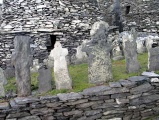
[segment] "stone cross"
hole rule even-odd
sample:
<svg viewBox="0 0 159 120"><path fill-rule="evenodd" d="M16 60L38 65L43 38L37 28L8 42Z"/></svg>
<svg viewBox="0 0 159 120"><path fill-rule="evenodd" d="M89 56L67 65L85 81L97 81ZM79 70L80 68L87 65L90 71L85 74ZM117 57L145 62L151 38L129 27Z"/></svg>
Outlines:
<svg viewBox="0 0 159 120"><path fill-rule="evenodd" d="M156 48L150 48L148 52L148 68L150 71L154 71L159 70L159 47L154 47Z"/></svg>
<svg viewBox="0 0 159 120"><path fill-rule="evenodd" d="M137 45L136 40L133 34L128 32L125 32L122 37L123 41L124 50L126 62L126 69L128 73L137 72L140 70L140 65L137 59Z"/></svg>
<svg viewBox="0 0 159 120"><path fill-rule="evenodd" d="M30 67L32 63L32 60L30 48L30 39L32 39L28 36L23 35L19 35L14 38L14 43L15 51L13 55L12 56L12 63L14 64L15 68L15 72L17 88L17 92L19 97L23 97L28 96L31 94L31 84L30 71Z"/></svg>
<svg viewBox="0 0 159 120"><path fill-rule="evenodd" d="M54 46L54 49L51 51L50 56L51 57L55 58L54 59L54 71L55 79L56 89L72 89L72 81L69 75L68 67L67 64L66 57L68 54L68 50L66 48L62 48L62 46L60 42L58 41L57 41Z"/></svg>
<svg viewBox="0 0 159 120"><path fill-rule="evenodd" d="M39 73L38 79L39 83L39 92L42 93L49 92L47 91L52 90L52 73L51 68L47 68L46 66L41 66L43 67L40 67L38 71Z"/></svg>
<svg viewBox="0 0 159 120"><path fill-rule="evenodd" d="M89 83L98 84L102 84L111 80L112 78L112 66L110 56L111 45L109 44L107 39L108 27L109 26L106 22L102 21L101 21L94 23L90 32L91 36L91 41L87 43L86 47L82 50L86 52L87 52L88 56L88 71Z"/></svg>

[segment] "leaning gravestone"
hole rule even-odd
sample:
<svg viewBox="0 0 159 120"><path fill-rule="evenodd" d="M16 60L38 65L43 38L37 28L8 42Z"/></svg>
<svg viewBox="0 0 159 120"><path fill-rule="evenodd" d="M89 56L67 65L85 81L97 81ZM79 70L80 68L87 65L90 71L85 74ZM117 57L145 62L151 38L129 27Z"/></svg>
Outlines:
<svg viewBox="0 0 159 120"><path fill-rule="evenodd" d="M159 47L154 47L156 48L150 48L148 52L148 68L150 71L154 71L159 70Z"/></svg>
<svg viewBox="0 0 159 120"><path fill-rule="evenodd" d="M43 67L39 68L38 72L39 72L38 80L39 82L39 92L42 93L49 92L47 91L52 90L52 73L51 68L47 68L47 66L42 66Z"/></svg>
<svg viewBox="0 0 159 120"><path fill-rule="evenodd" d="M137 59L137 45L136 40L132 32L128 33L130 32L125 32L122 37L123 41L124 50L126 62L126 69L128 73L137 72L140 70L140 65Z"/></svg>
<svg viewBox="0 0 159 120"><path fill-rule="evenodd" d="M7 80L4 74L4 72L2 68L0 68L0 83L4 84L3 85L7 84Z"/></svg>
<svg viewBox="0 0 159 120"><path fill-rule="evenodd" d="M100 21L95 23L94 24L90 32L91 37L91 41L87 43L87 46L82 50L86 52L87 52L88 56L88 72L89 82L95 84L102 84L106 82L107 82L112 79L112 66L110 56L111 45L109 44L107 39L108 29L109 25L105 22L104 21Z"/></svg>
<svg viewBox="0 0 159 120"><path fill-rule="evenodd" d="M15 37L14 40L15 51L13 55L12 56L12 63L14 64L15 68L16 81L17 87L17 92L19 97L23 97L28 96L31 94L31 84L30 71L30 67L32 64L32 56L29 54L31 54L30 47L30 37L28 36L23 35L19 35Z"/></svg>
<svg viewBox="0 0 159 120"><path fill-rule="evenodd" d="M55 79L56 89L72 89L72 81L69 75L67 63L66 59L66 55L68 55L68 50L66 48L62 48L62 46L60 42L58 41L57 41L54 46L54 49L51 51L50 55L53 59L54 57L54 73Z"/></svg>

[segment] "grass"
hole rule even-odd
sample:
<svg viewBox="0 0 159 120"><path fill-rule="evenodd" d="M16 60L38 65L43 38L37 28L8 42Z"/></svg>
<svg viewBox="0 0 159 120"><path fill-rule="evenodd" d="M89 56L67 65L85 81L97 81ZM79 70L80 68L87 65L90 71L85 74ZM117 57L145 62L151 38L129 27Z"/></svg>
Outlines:
<svg viewBox="0 0 159 120"><path fill-rule="evenodd" d="M45 94L53 95L58 93L75 92L79 92L83 90L92 86L93 86L93 84L89 84L88 81L88 65L86 64L81 64L79 65L70 65L69 68L69 72L71 77L73 81L73 89L71 90L57 90L53 89L53 90L43 94L41 95L47 95ZM138 59L141 65L141 70L139 72L135 73L127 74L126 71L125 64L125 60L113 61L112 62L113 79L110 81L117 81L121 79L126 79L131 76L141 75L142 72L147 70L147 65L148 57L147 53L142 54L138 55ZM6 87L5 88L6 92L13 90L15 93L16 91L16 85L15 78L12 78L8 80L8 84L4 86ZM37 82L38 73L33 73L31 76L31 85L32 91L37 90L38 88L38 80ZM55 89L55 84L54 87Z"/></svg>

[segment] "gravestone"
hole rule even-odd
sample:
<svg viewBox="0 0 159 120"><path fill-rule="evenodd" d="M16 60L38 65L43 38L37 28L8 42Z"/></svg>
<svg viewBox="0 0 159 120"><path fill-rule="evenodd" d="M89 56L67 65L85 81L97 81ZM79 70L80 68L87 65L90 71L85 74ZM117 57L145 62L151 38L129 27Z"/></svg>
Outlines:
<svg viewBox="0 0 159 120"><path fill-rule="evenodd" d="M156 48L150 48L148 52L148 68L150 71L154 71L159 70L159 47L154 47Z"/></svg>
<svg viewBox="0 0 159 120"><path fill-rule="evenodd" d="M107 82L112 79L112 66L110 56L111 45L108 42L107 36L108 32L108 28L109 26L106 22L102 21L101 21L94 23L90 32L91 37L91 41L88 42L86 46L83 50L83 51L87 52L88 56L88 71L89 83L98 84L102 84L106 82Z"/></svg>
<svg viewBox="0 0 159 120"><path fill-rule="evenodd" d="M28 96L31 94L31 84L30 71L30 67L32 64L32 56L29 54L31 54L30 47L30 39L32 39L28 36L23 35L19 35L14 38L14 45L15 51L12 56L12 64L14 64L15 68L15 72L17 88L17 92L19 97L23 97Z"/></svg>
<svg viewBox="0 0 159 120"><path fill-rule="evenodd" d="M15 68L10 66L9 68L9 66L4 70L4 74L6 78L7 79L15 77Z"/></svg>
<svg viewBox="0 0 159 120"><path fill-rule="evenodd" d="M148 36L146 42L146 46L148 52L152 47L153 41L153 40L151 36Z"/></svg>
<svg viewBox="0 0 159 120"><path fill-rule="evenodd" d="M137 45L137 53L141 54L146 52L146 46L144 45L145 41L143 40L139 40L139 39L136 41Z"/></svg>
<svg viewBox="0 0 159 120"><path fill-rule="evenodd" d="M39 67L40 69L39 60L38 59L34 59L33 62L33 67L32 65L30 69L32 73L34 73L38 72Z"/></svg>
<svg viewBox="0 0 159 120"><path fill-rule="evenodd" d="M2 68L0 68L0 83L4 84L3 85L7 84L7 80L4 74L4 72Z"/></svg>
<svg viewBox="0 0 159 120"><path fill-rule="evenodd" d="M54 48L51 52L50 55L53 59L54 57L54 73L55 79L56 89L72 89L72 81L69 75L68 67L67 64L66 57L68 54L68 50L66 48L62 48L62 46L60 42L58 41L57 41L54 46Z"/></svg>
<svg viewBox="0 0 159 120"><path fill-rule="evenodd" d="M134 36L132 32L125 32L122 37L123 41L124 50L126 62L126 69L128 73L137 72L140 70L140 65L137 59L137 45L135 37L136 38L135 36L134 38L135 34Z"/></svg>
<svg viewBox="0 0 159 120"><path fill-rule="evenodd" d="M51 68L46 67L48 66L43 66L41 67L40 67L38 71L39 73L38 79L39 83L39 91L40 93L44 93L49 91L52 90L52 73Z"/></svg>
<svg viewBox="0 0 159 120"><path fill-rule="evenodd" d="M88 56L87 56L86 52L83 52L82 49L83 45L81 45L77 47L76 50L76 54L74 58L72 59L72 63L75 64L87 63Z"/></svg>
<svg viewBox="0 0 159 120"><path fill-rule="evenodd" d="M3 83L0 82L0 97L4 97L5 96L5 92L4 88Z"/></svg>

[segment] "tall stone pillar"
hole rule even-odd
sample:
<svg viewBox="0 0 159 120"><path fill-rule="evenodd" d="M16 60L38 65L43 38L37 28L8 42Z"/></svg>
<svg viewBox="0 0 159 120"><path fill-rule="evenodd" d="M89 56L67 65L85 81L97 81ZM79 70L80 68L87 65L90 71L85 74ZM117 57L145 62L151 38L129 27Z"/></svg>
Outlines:
<svg viewBox="0 0 159 120"><path fill-rule="evenodd" d="M32 60L30 48L30 37L28 36L23 35L19 35L15 37L14 41L15 51L13 55L12 56L12 61L15 67L16 82L17 86L17 92L19 97L23 97L28 96L31 94L31 82L30 71L30 67L32 63Z"/></svg>

